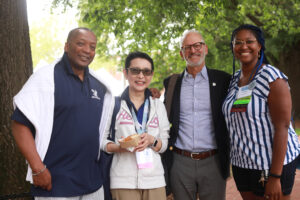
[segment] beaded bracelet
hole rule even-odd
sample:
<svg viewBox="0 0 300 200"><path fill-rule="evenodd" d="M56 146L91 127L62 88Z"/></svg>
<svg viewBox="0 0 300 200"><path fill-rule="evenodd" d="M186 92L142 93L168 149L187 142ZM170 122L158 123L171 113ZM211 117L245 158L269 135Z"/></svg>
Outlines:
<svg viewBox="0 0 300 200"><path fill-rule="evenodd" d="M273 174L274 173L269 173L269 176L276 178L281 178L281 175Z"/></svg>
<svg viewBox="0 0 300 200"><path fill-rule="evenodd" d="M44 168L39 171L35 173L32 173L32 176L36 176L42 173L46 170L46 166L45 164Z"/></svg>

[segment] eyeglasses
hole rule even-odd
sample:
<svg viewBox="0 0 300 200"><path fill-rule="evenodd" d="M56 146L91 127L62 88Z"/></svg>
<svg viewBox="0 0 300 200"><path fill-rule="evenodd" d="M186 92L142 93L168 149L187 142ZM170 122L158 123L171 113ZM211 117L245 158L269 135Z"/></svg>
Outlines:
<svg viewBox="0 0 300 200"><path fill-rule="evenodd" d="M152 69L141 69L133 67L131 67L126 70L128 70L134 75L138 75L142 72L144 76L151 76L153 73Z"/></svg>
<svg viewBox="0 0 300 200"><path fill-rule="evenodd" d="M195 43L191 45L187 45L182 47L181 49L185 51L190 51L192 47L196 50L198 51L201 50L203 45L205 45L205 43L203 42L199 42Z"/></svg>
<svg viewBox="0 0 300 200"><path fill-rule="evenodd" d="M244 45L245 44L248 46L253 44L258 40L245 40L247 41L241 40L235 40L233 41L232 42L233 46L238 46L239 47Z"/></svg>

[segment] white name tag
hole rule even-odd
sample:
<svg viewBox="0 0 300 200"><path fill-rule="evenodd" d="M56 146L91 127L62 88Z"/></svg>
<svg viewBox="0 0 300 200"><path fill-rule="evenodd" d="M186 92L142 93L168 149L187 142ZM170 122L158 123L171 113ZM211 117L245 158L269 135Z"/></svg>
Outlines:
<svg viewBox="0 0 300 200"><path fill-rule="evenodd" d="M147 148L141 152L136 152L136 156L137 164L139 169L145 168L149 168L153 167L153 157L152 150L149 148Z"/></svg>
<svg viewBox="0 0 300 200"><path fill-rule="evenodd" d="M237 99L239 99L253 95L252 94L252 90L250 90L248 85L244 86L240 88L239 89L237 96Z"/></svg>

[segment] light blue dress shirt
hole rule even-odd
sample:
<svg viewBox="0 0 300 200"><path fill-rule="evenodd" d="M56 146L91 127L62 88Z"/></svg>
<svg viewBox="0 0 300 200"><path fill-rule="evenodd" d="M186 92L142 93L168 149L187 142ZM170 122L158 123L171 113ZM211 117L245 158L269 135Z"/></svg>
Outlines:
<svg viewBox="0 0 300 200"><path fill-rule="evenodd" d="M211 150L217 148L212 118L211 104L210 97L209 82L207 70L206 66L204 66L201 72L197 73L195 78L185 70L181 86L180 105L179 134L177 139L175 143L175 146L181 149L193 152L199 152Z"/></svg>

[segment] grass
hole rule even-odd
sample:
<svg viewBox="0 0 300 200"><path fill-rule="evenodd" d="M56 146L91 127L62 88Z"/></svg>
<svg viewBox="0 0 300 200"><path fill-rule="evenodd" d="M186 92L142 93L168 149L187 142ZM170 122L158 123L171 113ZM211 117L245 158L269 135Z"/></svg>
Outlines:
<svg viewBox="0 0 300 200"><path fill-rule="evenodd" d="M298 136L299 135L300 137L300 128L299 128L295 129L295 130Z"/></svg>

